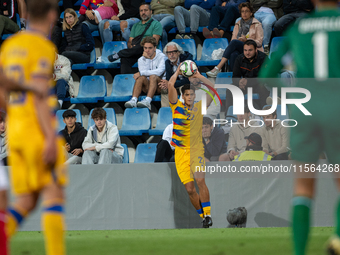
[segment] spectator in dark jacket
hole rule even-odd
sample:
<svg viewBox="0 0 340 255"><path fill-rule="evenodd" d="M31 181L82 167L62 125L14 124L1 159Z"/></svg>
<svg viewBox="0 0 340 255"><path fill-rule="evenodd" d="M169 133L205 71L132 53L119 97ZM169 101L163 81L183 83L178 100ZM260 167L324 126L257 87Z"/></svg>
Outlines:
<svg viewBox="0 0 340 255"><path fill-rule="evenodd" d="M14 4L14 0L3 0L5 1L1 1L0 10L0 37L4 34L11 34L15 33L19 31L19 27L16 22L16 18Z"/></svg>
<svg viewBox="0 0 340 255"><path fill-rule="evenodd" d="M171 77L176 71L180 63L181 63L186 60L193 60L193 58L192 54L183 50L177 43L173 42L169 42L164 48L163 51L164 53L168 58L165 62L166 79L160 80L162 81L158 84L165 93L162 93L162 97L161 104L162 102L162 107L166 107L169 106L169 101L167 95L167 91L168 83ZM189 79L181 75L179 75L176 82L175 83L175 88L178 88L186 84L190 84Z"/></svg>
<svg viewBox="0 0 340 255"><path fill-rule="evenodd" d="M64 19L63 23L64 37L63 47L61 49L62 55L68 58L71 62L71 64L86 63L90 63L90 58L91 52L94 48L94 40L89 29L87 25L79 22L76 12L72 9L66 9L64 13Z"/></svg>
<svg viewBox="0 0 340 255"><path fill-rule="evenodd" d="M283 8L284 16L283 16L275 23L274 28L274 29L276 36L282 36L283 33L286 28L293 22L298 19L302 17L306 14L310 12L314 8L312 2L309 0L298 0L294 1L288 0L283 0Z"/></svg>
<svg viewBox="0 0 340 255"><path fill-rule="evenodd" d="M227 150L227 145L225 139L224 131L218 127L214 127L213 124L213 119L209 116L207 115L203 117L203 119L202 134L204 147L204 153L205 159L207 162L212 161L221 161L220 159L221 155L226 154Z"/></svg>
<svg viewBox="0 0 340 255"><path fill-rule="evenodd" d="M247 94L247 87L253 87L253 93L258 93L260 98L259 99L259 106L261 110L265 104L266 106L266 100L269 95L269 91L262 85L258 83L256 78L263 63L266 57L266 54L258 50L256 42L252 40L247 40L244 45L244 53L238 56L235 61L233 72L233 84L237 86L242 90L244 94ZM233 103L233 98L230 90L227 90L226 97L226 112Z"/></svg>
<svg viewBox="0 0 340 255"><path fill-rule="evenodd" d="M66 125L64 129L59 132L59 135L62 135L65 139L66 141L65 148L68 153L68 159L65 163L72 164L80 164L82 160L82 156L83 152L82 148L82 144L87 134L87 130L83 128L81 123L77 122L76 121L76 113L72 110L66 110L63 114L63 120Z"/></svg>

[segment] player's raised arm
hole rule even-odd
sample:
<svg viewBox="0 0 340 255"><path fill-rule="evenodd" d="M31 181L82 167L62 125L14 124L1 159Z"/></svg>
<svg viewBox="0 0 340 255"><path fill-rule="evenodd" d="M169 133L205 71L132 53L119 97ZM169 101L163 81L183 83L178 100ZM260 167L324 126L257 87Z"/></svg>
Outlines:
<svg viewBox="0 0 340 255"><path fill-rule="evenodd" d="M180 63L176 71L171 77L168 83L168 92L169 102L176 105L178 98L177 92L174 86L178 76L180 72L180 68L181 64Z"/></svg>

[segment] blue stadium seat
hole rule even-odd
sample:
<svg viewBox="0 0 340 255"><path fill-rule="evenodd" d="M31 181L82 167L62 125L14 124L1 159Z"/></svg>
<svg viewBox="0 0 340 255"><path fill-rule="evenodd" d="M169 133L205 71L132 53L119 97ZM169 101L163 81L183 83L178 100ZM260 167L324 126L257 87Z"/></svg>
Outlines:
<svg viewBox="0 0 340 255"><path fill-rule="evenodd" d="M58 2L58 6L63 6L63 0L62 0Z"/></svg>
<svg viewBox="0 0 340 255"><path fill-rule="evenodd" d="M287 106L286 109L286 115L282 115L281 112L281 105L277 105L276 111L277 115L277 119L280 119L281 121L287 119L289 119L289 114ZM271 106L269 105L265 105L263 108L267 106Z"/></svg>
<svg viewBox="0 0 340 255"><path fill-rule="evenodd" d="M237 121L237 115L234 115L233 112L233 107L232 105L228 108L226 116L226 120L229 120L227 121L232 120L233 122Z"/></svg>
<svg viewBox="0 0 340 255"><path fill-rule="evenodd" d="M151 126L151 119L149 109L145 108L127 108L124 113L122 127L120 131L119 129L119 134L122 136L140 136L144 133L148 133L149 130Z"/></svg>
<svg viewBox="0 0 340 255"><path fill-rule="evenodd" d="M126 41L113 41L111 42L106 42L103 47L102 54L101 58L102 62L99 62L95 63L94 68L97 69L115 68L119 68L120 66L120 59L117 60L111 63L112 62L109 62L107 58L108 56L113 54L113 52L118 52L123 49L127 49L127 45Z"/></svg>
<svg viewBox="0 0 340 255"><path fill-rule="evenodd" d="M100 100L103 100L106 95L107 91L105 77L101 75L97 75L93 76L83 76L80 81L79 88L79 92L77 97L75 98L71 98L70 101L72 104L83 103L96 103Z"/></svg>
<svg viewBox="0 0 340 255"><path fill-rule="evenodd" d="M160 102L161 100L161 95L154 95L152 99L152 101L156 102ZM141 101L146 98L146 95L143 95L138 97L138 101Z"/></svg>
<svg viewBox="0 0 340 255"><path fill-rule="evenodd" d="M168 125L172 123L172 111L170 107L161 107L158 113L157 121L155 129L150 129L149 132L150 135L162 135L165 129Z"/></svg>
<svg viewBox="0 0 340 255"><path fill-rule="evenodd" d="M152 163L155 161L155 157L157 148L157 143L141 143L137 145L136 152L135 156L134 163Z"/></svg>
<svg viewBox="0 0 340 255"><path fill-rule="evenodd" d="M63 129L65 128L65 122L64 124L62 114L67 110L59 110L56 112L56 116L58 124L57 130L58 132ZM79 109L71 109L76 113L76 118L78 123L79 122L83 125L82 121L82 117L81 113Z"/></svg>
<svg viewBox="0 0 340 255"><path fill-rule="evenodd" d="M279 45L281 42L285 37L274 37L271 42L270 48L269 59L271 55L271 54L276 51L278 50L279 46Z"/></svg>
<svg viewBox="0 0 340 255"><path fill-rule="evenodd" d="M112 108L103 108L106 112L107 116L107 120L116 125L117 125L116 115L114 109ZM95 124L93 118L92 120L91 115L93 111L93 109L92 109L89 114L88 126L87 129L88 129Z"/></svg>
<svg viewBox="0 0 340 255"><path fill-rule="evenodd" d="M200 60L196 62L198 66L216 66L221 61L219 60L212 60L211 58L213 51L221 48L224 50L227 48L228 44L228 40L225 38L214 38L210 39L205 39L203 45L202 51L202 55Z"/></svg>
<svg viewBox="0 0 340 255"><path fill-rule="evenodd" d="M20 17L18 13L14 14L16 15L16 20L17 24L19 27L19 31L21 30L21 26ZM2 40L4 40L8 38L14 34L3 34L1 37Z"/></svg>
<svg viewBox="0 0 340 255"><path fill-rule="evenodd" d="M216 78L215 84L232 84L232 72L222 72L218 74ZM221 100L225 100L226 98L226 89L224 88L216 88L217 91L220 96Z"/></svg>
<svg viewBox="0 0 340 255"><path fill-rule="evenodd" d="M112 86L112 91L110 96L104 97L104 102L123 102L127 101L131 99L134 85L135 81L133 77L133 74L119 74L114 77L114 78Z"/></svg>
<svg viewBox="0 0 340 255"><path fill-rule="evenodd" d="M83 0L79 0L73 5L76 6L80 6L82 4Z"/></svg>
<svg viewBox="0 0 340 255"><path fill-rule="evenodd" d="M196 60L197 56L197 51L195 41L192 39L175 39L171 41L176 43L183 48L183 50L188 52L192 54L193 56L193 60Z"/></svg>
<svg viewBox="0 0 340 255"><path fill-rule="evenodd" d="M123 157L124 155L123 162L124 163L129 163L129 155L128 148L126 144L121 144L124 149L124 153Z"/></svg>
<svg viewBox="0 0 340 255"><path fill-rule="evenodd" d="M90 62L89 63L77 64L73 64L72 66L72 70L85 70L90 67L94 67L96 60L96 53L94 48L91 53L90 60Z"/></svg>

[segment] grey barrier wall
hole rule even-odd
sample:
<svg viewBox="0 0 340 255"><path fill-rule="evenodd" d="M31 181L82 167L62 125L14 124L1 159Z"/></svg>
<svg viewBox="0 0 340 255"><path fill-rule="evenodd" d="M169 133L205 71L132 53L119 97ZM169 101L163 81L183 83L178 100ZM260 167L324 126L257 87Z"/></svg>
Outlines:
<svg viewBox="0 0 340 255"><path fill-rule="evenodd" d="M196 228L201 227L201 220L196 211L191 204L184 187L178 177L174 163L152 163L150 164L127 164L86 166L78 165L69 167L69 184L66 190L67 197L66 208L66 221L68 230L99 230L122 229L161 229L184 228ZM235 175L224 173L216 176L207 174L206 182L210 191L214 228L227 228L226 214L227 210L242 206L246 207L248 214L247 227L289 227L290 213L290 202L292 195L293 179L291 175L273 177L265 174L249 175ZM317 180L318 184L316 201L313 207L313 213L312 217L314 226L333 226L334 209L338 194L331 178L323 177ZM39 207L24 223L21 230L40 230L40 217L41 211ZM251 162L232 162L237 166L258 164ZM293 162L288 161L282 162L287 166ZM229 162L223 162L223 166L229 166Z"/></svg>

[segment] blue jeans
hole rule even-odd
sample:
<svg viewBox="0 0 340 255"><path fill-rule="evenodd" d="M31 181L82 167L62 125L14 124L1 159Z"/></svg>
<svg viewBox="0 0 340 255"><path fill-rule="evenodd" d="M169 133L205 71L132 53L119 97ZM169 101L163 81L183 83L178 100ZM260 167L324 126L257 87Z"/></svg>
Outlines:
<svg viewBox="0 0 340 255"><path fill-rule="evenodd" d="M67 94L69 87L68 83L63 79L58 79L60 80L57 80L55 88L55 93L57 96L58 100L64 100Z"/></svg>
<svg viewBox="0 0 340 255"><path fill-rule="evenodd" d="M264 31L263 45L265 46L269 45L270 40L273 26L276 21L276 18L274 14L273 13L257 12L255 14L255 18L260 22L262 23L263 33Z"/></svg>
<svg viewBox="0 0 340 255"><path fill-rule="evenodd" d="M113 36L112 31L121 31L123 39L127 41L129 40L130 33L131 31L130 30L134 24L135 24L140 21L139 19L135 18L131 18L126 20L128 24L128 27L122 32L120 28L120 22L122 21L111 20L102 20L99 24L99 31L103 45L105 42L109 42L113 40ZM107 21L110 23L110 27L108 29L104 29L104 25Z"/></svg>
<svg viewBox="0 0 340 255"><path fill-rule="evenodd" d="M161 23L163 30L161 41L163 49L164 48L168 41L168 39L167 32L168 32L173 28L176 26L174 15L168 14L157 14L152 16L153 19L158 21Z"/></svg>
<svg viewBox="0 0 340 255"><path fill-rule="evenodd" d="M98 29L98 25L91 24L90 22L86 21L82 22L87 25L89 28L92 34L93 31L97 31Z"/></svg>
<svg viewBox="0 0 340 255"><path fill-rule="evenodd" d="M295 13L290 13L283 16L275 23L274 28L274 29L276 36L282 36L283 33L286 28L293 22L302 17L306 15L306 12L299 12Z"/></svg>
<svg viewBox="0 0 340 255"><path fill-rule="evenodd" d="M228 46L227 47L223 54L223 57L228 59L230 64L230 71L233 71L234 64L237 57L239 55L243 53L243 50L244 42L242 42L238 40L232 40Z"/></svg>
<svg viewBox="0 0 340 255"><path fill-rule="evenodd" d="M210 16L208 29L211 31L215 28L217 28L220 30L226 31L230 31L231 24L232 26L237 18L241 16L237 7L231 6L228 8L224 8L220 6L214 6L211 10L211 14Z"/></svg>

